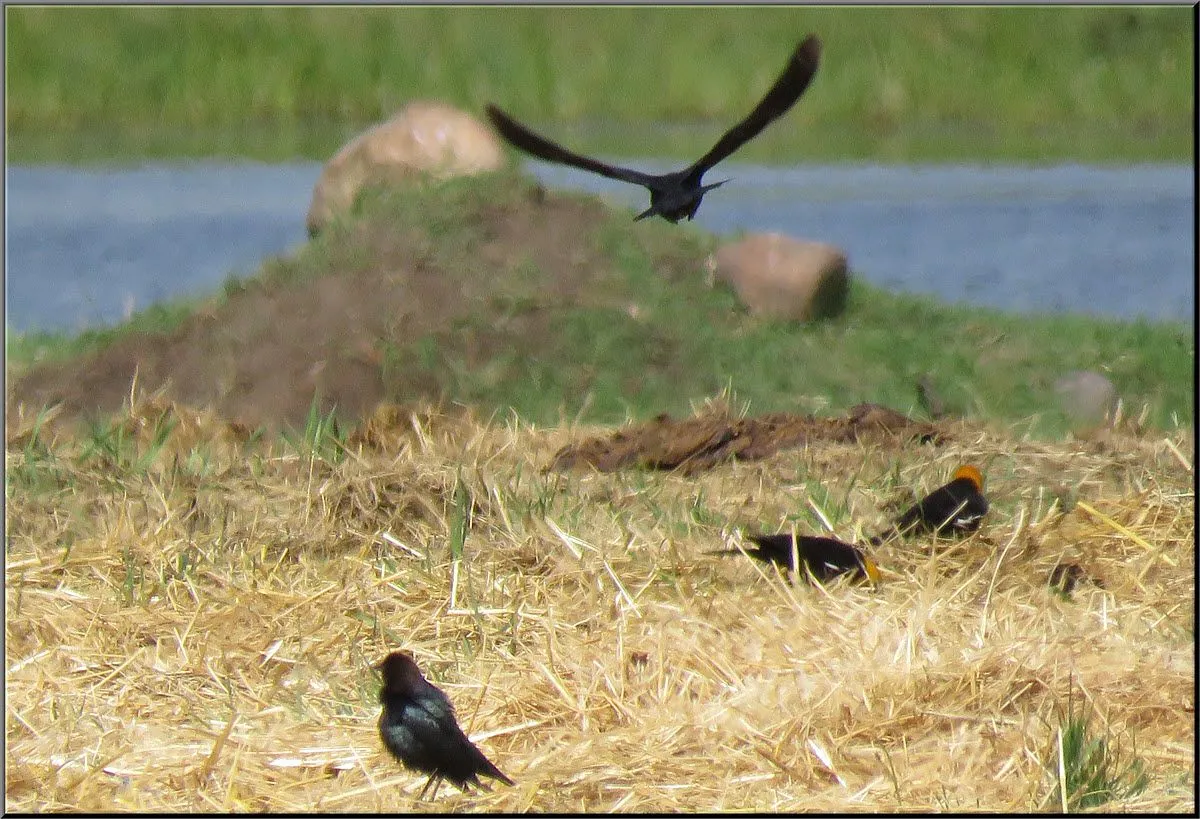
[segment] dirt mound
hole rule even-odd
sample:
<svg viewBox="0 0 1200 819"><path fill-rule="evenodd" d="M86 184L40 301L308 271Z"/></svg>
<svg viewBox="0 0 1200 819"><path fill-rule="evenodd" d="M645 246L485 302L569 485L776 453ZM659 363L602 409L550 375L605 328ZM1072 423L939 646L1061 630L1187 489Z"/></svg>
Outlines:
<svg viewBox="0 0 1200 819"><path fill-rule="evenodd" d="M934 425L911 420L896 411L873 404L863 404L853 408L846 417L828 418L780 413L769 414L754 418L734 418L721 409L678 421L662 414L648 423L619 430L611 436L591 439L564 447L554 457L548 468L561 471L585 464L605 473L629 466L667 470L678 469L684 474L699 472L732 459L751 460L766 457L777 451L816 442L855 442L874 437L886 437L901 441L941 442L943 435Z"/></svg>
<svg viewBox="0 0 1200 819"><path fill-rule="evenodd" d="M512 402L527 418L531 404L541 401L541 417L579 417L594 396L608 414L638 417L679 409L679 401L720 391L727 371L762 367L743 352L696 353L701 334L732 339L748 332L731 296L725 301L702 281L702 245L672 226L655 233L653 225L631 229L628 214L613 212L595 199L550 194L519 176L499 175L422 188L376 191L361 201L349 219L335 222L292 257L272 261L254 278L234 284L169 330L153 333L124 331L91 353L34 366L9 382L8 405L29 418L44 406L57 406L57 423L113 413L140 394L208 411L243 430L302 428L314 407L324 416L335 410L341 429L361 427L367 442L382 427L377 408L396 405L479 405L485 414ZM606 471L633 464L664 469L700 470L731 458L752 459L811 440L850 441L868 433L933 438L937 430L880 407L862 404L846 418L820 418L783 413L751 419L713 413L677 422L666 416L606 440L589 441L558 454L556 469L585 463ZM668 385L667 395L642 393L646 384Z"/></svg>
<svg viewBox="0 0 1200 819"><path fill-rule="evenodd" d="M428 232L380 215L332 225L325 236L302 249L296 257L270 262L263 273L234 287L167 333L124 333L102 349L80 357L33 366L9 384L8 401L32 408L61 404L60 418L107 414L127 403L135 377L137 388L191 405L214 408L221 416L252 427L303 426L315 398L322 414L335 407L340 418L356 424L382 401L433 397L420 375L389 364L389 353L432 333L452 331L455 322L497 294L496 274L532 265L543 274L534 285L543 297L570 301L606 262L587 239L605 209L597 202L550 195L528 183L507 199L464 207L444 216L470 238L472 266L444 257L445 251ZM549 343L546 325L533 314L519 329L531 347ZM376 196L403 197L403 190Z"/></svg>

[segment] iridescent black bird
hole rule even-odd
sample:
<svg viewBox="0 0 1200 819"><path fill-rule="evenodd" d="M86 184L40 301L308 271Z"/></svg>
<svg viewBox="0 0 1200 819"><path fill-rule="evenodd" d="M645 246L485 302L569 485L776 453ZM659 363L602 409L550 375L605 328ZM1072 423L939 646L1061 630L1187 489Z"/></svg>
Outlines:
<svg viewBox="0 0 1200 819"><path fill-rule="evenodd" d="M789 110L805 91L818 68L821 45L816 35L811 35L798 45L781 75L756 107L740 122L727 131L705 155L685 169L667 174L655 175L615 166L575 153L531 131L493 105L487 105L487 115L501 136L516 148L546 161L569 165L614 179L644 186L650 191L650 207L636 217L635 221L655 214L675 224L684 217L692 220L705 193L730 180L702 185L703 174L756 136L769 124Z"/></svg>
<svg viewBox="0 0 1200 819"><path fill-rule="evenodd" d="M983 494L983 476L979 469L971 465L965 465L955 472L951 481L932 492L908 510L887 529L870 540L873 545L877 545L891 535L920 531L942 534L964 535L977 529L983 517L988 511L989 505Z"/></svg>
<svg viewBox="0 0 1200 819"><path fill-rule="evenodd" d="M377 667L384 677L379 699L383 707L379 722L380 737L391 754L408 767L431 774L418 799L423 798L432 784L436 796L436 786L444 777L465 792L469 783L482 787L478 775L491 777L510 785L514 784L469 740L458 725L454 708L444 693L425 679L411 657L404 652L391 652Z"/></svg>
<svg viewBox="0 0 1200 819"><path fill-rule="evenodd" d="M797 535L795 539L795 552L810 574L822 582L826 582L842 574L851 573L876 585L881 578L876 562L855 546L827 537ZM771 535L749 535L745 537L756 545L747 554L764 562L769 562L793 571L793 536L789 534ZM715 551L708 553L724 555L739 553L737 549Z"/></svg>

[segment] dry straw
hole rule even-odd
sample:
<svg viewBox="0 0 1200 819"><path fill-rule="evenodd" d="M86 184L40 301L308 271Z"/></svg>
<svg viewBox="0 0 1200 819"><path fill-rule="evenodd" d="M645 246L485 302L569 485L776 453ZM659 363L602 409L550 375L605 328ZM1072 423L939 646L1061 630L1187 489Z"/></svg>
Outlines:
<svg viewBox="0 0 1200 819"><path fill-rule="evenodd" d="M284 443L244 442L245 430L152 396L121 417L122 444L98 448L96 436L10 418L6 451L6 808L21 811L401 811L414 810L663 811L1026 810L1052 807L1063 709L1071 696L1094 708L1093 729L1144 761L1148 788L1106 808L1194 812L1194 507L1191 436L1127 436L1055 444L1026 441L1011 430L961 427L948 446L813 444L756 462L725 464L691 477L642 471L546 473L541 469L562 445L603 429L533 429L516 421L390 409L353 439L340 459L313 458ZM993 509L979 533L957 543L893 542L875 551L886 578L877 590L840 583L813 589L742 559L700 554L737 543L739 527L816 532L825 518L841 538L863 541L914 497L944 482L963 461L983 466ZM376 731L378 681L369 666L395 648L405 648L454 701L467 731L517 785L465 796L445 786L434 803L413 803L425 777L405 771L384 753ZM1090 578L1067 597L1050 590L1046 578L1059 562L1075 562ZM455 531L466 532L460 561L452 558Z"/></svg>

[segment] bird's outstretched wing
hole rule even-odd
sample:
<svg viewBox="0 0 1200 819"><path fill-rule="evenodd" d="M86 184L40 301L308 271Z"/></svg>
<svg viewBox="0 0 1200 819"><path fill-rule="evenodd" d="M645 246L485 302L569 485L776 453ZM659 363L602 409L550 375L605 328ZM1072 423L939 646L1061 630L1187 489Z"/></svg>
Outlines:
<svg viewBox="0 0 1200 819"><path fill-rule="evenodd" d="M784 70L757 106L740 122L728 130L713 147L710 151L688 168L687 177L697 180L706 171L730 155L742 145L756 136L770 123L790 109L806 90L818 68L821 50L820 40L814 35L810 35L798 45Z"/></svg>
<svg viewBox="0 0 1200 819"><path fill-rule="evenodd" d="M487 115L499 134L508 142L520 150L546 161L577 167L606 177L641 185L649 185L657 181L657 177L630 169L613 166L573 152L533 132L513 119L494 105L489 104L486 108Z"/></svg>

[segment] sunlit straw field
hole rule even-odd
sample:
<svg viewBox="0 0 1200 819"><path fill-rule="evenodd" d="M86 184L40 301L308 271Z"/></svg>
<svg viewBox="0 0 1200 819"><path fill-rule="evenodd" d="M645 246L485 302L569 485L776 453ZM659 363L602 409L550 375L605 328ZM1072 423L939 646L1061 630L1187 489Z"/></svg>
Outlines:
<svg viewBox="0 0 1200 819"><path fill-rule="evenodd" d="M955 425L948 445L814 445L688 477L647 471L544 473L557 448L599 429L533 428L513 418L394 409L342 442L255 441L219 418L152 398L140 399L113 428L85 433L10 417L6 441L6 806L7 810L266 811L696 811L1057 810L1098 804L1108 810L1194 811L1194 508L1192 435L1112 433L1085 441L1035 443L1015 429ZM886 572L880 587L794 582L744 558L704 555L739 543L739 530L820 532L824 518L840 538L861 541L965 461L982 466L992 510L979 533L958 542L893 541L873 552ZM396 647L411 650L427 677L448 692L468 733L516 785L467 796L444 784L434 801L414 802L425 780L386 756L376 731L378 678L370 666ZM1071 782L1078 759L1062 738L1078 715L1107 753L1103 792L1089 803ZM1078 563L1091 579L1066 596L1049 588L1047 578L1059 561Z"/></svg>

